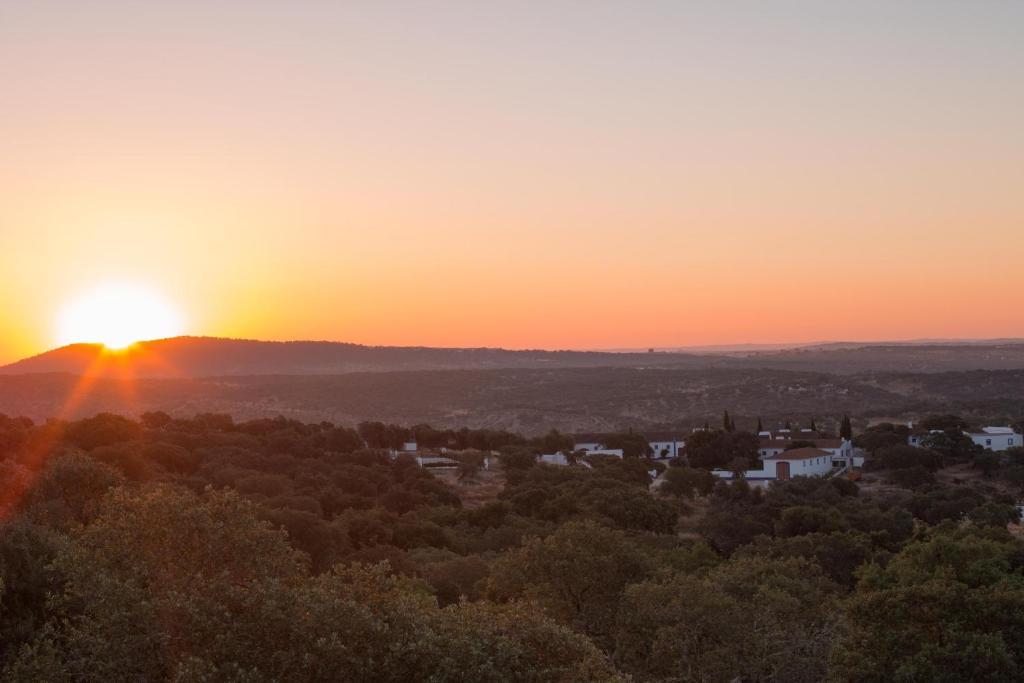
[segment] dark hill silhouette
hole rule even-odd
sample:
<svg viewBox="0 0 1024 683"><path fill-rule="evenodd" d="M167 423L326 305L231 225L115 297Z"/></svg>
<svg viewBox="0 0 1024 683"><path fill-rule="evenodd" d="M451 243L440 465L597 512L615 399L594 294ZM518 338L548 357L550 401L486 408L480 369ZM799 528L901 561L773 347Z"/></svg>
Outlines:
<svg viewBox="0 0 1024 683"><path fill-rule="evenodd" d="M178 337L168 339L142 342L124 351L112 352L97 344L73 344L1 367L0 374L65 373L105 377L184 378L195 377L255 375L330 375L357 372L376 372L418 370L562 368L581 367L706 367L714 358L680 353L618 353L574 351L510 350L491 348L443 348L366 346L346 343L315 341L274 342L200 337Z"/></svg>
<svg viewBox="0 0 1024 683"><path fill-rule="evenodd" d="M300 376L435 370L552 369L593 368L695 369L736 368L771 369L838 374L877 372L912 372L923 373L976 370L1024 370L1024 344L1013 341L864 345L830 344L802 348L722 354L520 350L493 348L446 348L367 346L347 343L316 341L273 342L202 337L178 337L140 343L123 352L112 352L97 344L77 344L59 348L0 368L1 375L59 373L114 378L189 378L280 375Z"/></svg>

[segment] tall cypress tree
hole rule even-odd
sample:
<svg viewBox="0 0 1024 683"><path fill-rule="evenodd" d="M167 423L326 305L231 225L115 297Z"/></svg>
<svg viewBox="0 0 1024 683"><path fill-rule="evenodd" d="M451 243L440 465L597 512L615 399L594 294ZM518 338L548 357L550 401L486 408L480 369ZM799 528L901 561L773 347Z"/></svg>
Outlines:
<svg viewBox="0 0 1024 683"><path fill-rule="evenodd" d="M810 421L810 429L815 432L817 431L815 421L816 420L812 417Z"/></svg>
<svg viewBox="0 0 1024 683"><path fill-rule="evenodd" d="M844 415L841 422L840 431L840 437L847 440L852 440L852 426L851 421L848 415Z"/></svg>
<svg viewBox="0 0 1024 683"><path fill-rule="evenodd" d="M761 416L758 416L757 425L757 433L760 434L763 430L762 421L760 417Z"/></svg>

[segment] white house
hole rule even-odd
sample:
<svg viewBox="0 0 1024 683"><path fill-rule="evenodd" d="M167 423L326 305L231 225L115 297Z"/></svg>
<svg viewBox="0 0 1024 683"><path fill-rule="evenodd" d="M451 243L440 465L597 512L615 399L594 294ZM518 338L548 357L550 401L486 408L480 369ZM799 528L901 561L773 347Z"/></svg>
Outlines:
<svg viewBox="0 0 1024 683"><path fill-rule="evenodd" d="M571 462L569 457L563 453L559 452L552 454L542 454L537 456L538 463L560 466L568 466L572 464L589 469L593 469L589 463L581 459L575 459Z"/></svg>
<svg viewBox="0 0 1024 683"><path fill-rule="evenodd" d="M845 465L859 466L863 464L863 456L856 454L851 440L836 438L821 438L811 434L802 434L796 441L809 441L813 443L815 448L825 451L831 456L834 466L839 467ZM762 460L780 455L787 452L792 446L795 440L785 439L761 438L759 445L758 454Z"/></svg>
<svg viewBox="0 0 1024 683"><path fill-rule="evenodd" d="M1010 448L1019 447L1024 445L1024 439L1020 433L1015 432L1013 428L1009 427L983 427L980 431L970 432L965 432L972 440L976 444L993 451L1004 451Z"/></svg>
<svg viewBox="0 0 1024 683"><path fill-rule="evenodd" d="M558 452L560 453L548 454L542 454L538 456L538 462L553 465L566 466L569 464L569 460L565 454Z"/></svg>
<svg viewBox="0 0 1024 683"><path fill-rule="evenodd" d="M683 439L672 433L650 433L645 436L647 436L654 459L669 459L679 457L682 453L685 443Z"/></svg>
<svg viewBox="0 0 1024 683"><path fill-rule="evenodd" d="M1016 431L1011 427L998 427L986 426L977 431L963 431L974 443L984 448L997 452L1004 451L1010 448L1024 446L1024 436ZM942 434L943 430L931 430L927 433L913 433L908 436L908 444L920 448L924 439L933 434Z"/></svg>
<svg viewBox="0 0 1024 683"><path fill-rule="evenodd" d="M587 450L587 455L604 455L614 457L621 459L624 458L624 449L608 449L602 448L600 449Z"/></svg>
<svg viewBox="0 0 1024 683"><path fill-rule="evenodd" d="M600 435L589 435L580 441L574 441L573 452L578 452L583 451L590 455L606 455L620 458L624 457L624 449L610 449L606 448L604 443L600 441Z"/></svg>
<svg viewBox="0 0 1024 683"><path fill-rule="evenodd" d="M772 481L787 480L796 477L819 477L828 475L834 470L833 455L824 449L803 447L762 458L762 470L749 470L743 473L743 478L754 484L763 485ZM724 470L713 470L712 474L723 479L733 479L734 473Z"/></svg>

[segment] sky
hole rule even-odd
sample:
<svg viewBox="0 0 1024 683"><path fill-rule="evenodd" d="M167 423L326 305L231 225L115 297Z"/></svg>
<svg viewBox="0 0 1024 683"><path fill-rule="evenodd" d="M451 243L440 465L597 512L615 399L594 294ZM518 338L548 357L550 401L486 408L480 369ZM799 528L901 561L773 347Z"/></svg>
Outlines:
<svg viewBox="0 0 1024 683"><path fill-rule="evenodd" d="M0 0L0 363L61 343L60 311L81 292L113 282L145 286L174 304L187 334L269 339L325 339L374 344L527 348L629 348L832 340L1024 337L1024 40L1024 2L733 1L357 2Z"/></svg>

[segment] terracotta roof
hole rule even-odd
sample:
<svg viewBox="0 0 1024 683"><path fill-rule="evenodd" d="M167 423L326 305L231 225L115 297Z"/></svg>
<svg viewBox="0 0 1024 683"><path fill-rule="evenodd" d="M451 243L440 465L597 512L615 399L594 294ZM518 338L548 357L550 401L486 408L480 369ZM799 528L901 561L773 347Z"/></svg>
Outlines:
<svg viewBox="0 0 1024 683"><path fill-rule="evenodd" d="M766 457L765 459L778 460L805 460L820 457L832 457L829 452L817 448L805 447L788 451L778 454Z"/></svg>

